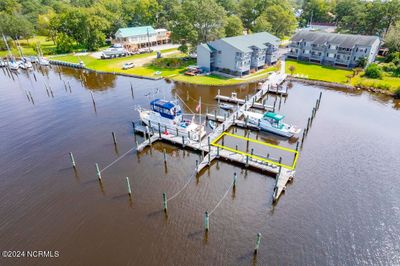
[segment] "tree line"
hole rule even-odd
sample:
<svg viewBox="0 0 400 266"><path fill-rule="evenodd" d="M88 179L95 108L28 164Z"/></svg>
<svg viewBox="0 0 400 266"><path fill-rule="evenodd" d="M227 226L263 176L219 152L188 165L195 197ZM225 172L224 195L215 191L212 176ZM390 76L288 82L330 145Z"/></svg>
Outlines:
<svg viewBox="0 0 400 266"><path fill-rule="evenodd" d="M399 32L398 22L400 18L400 0L375 1L353 0L0 0L0 31L13 39L26 38L36 35L46 35L56 44L58 52L70 52L77 47L89 50L95 50L104 45L106 38L114 35L118 28L145 25L150 25L156 28L166 28L171 30L173 41L181 44L181 50L187 51L189 47L194 47L199 43L209 41L221 37L241 35L244 31L251 32L267 31L281 38L290 36L298 26L306 26L311 20L315 22L331 22L336 24L340 32L375 35L393 37L395 45L399 46L396 36Z"/></svg>

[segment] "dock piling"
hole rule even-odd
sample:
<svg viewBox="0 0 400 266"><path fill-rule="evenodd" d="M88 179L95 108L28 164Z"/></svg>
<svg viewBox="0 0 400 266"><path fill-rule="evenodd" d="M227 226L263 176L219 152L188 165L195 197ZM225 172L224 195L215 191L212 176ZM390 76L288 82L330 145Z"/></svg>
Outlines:
<svg viewBox="0 0 400 266"><path fill-rule="evenodd" d="M236 187L237 179L237 175L235 171L233 178L233 186L234 190Z"/></svg>
<svg viewBox="0 0 400 266"><path fill-rule="evenodd" d="M259 246L260 246L261 238L261 233L257 233L256 242L254 253L255 256L258 252Z"/></svg>
<svg viewBox="0 0 400 266"><path fill-rule="evenodd" d="M129 179L130 178L126 177L127 184L128 192L129 197L131 197L132 193L131 190L130 181L129 183Z"/></svg>
<svg viewBox="0 0 400 266"><path fill-rule="evenodd" d="M117 145L116 137L114 132L112 132L112 136L114 145Z"/></svg>
<svg viewBox="0 0 400 266"><path fill-rule="evenodd" d="M76 168L76 163L72 152L69 152L70 159L73 167Z"/></svg>
<svg viewBox="0 0 400 266"><path fill-rule="evenodd" d="M205 213L204 221L205 231L208 232L209 230L209 214L207 210Z"/></svg>
<svg viewBox="0 0 400 266"><path fill-rule="evenodd" d="M167 212L167 196L165 192L164 191L162 195L163 199L163 208L164 212Z"/></svg>
<svg viewBox="0 0 400 266"><path fill-rule="evenodd" d="M101 174L101 171L100 171L98 163L95 163L95 165L97 173L97 176L99 180L100 182L102 178Z"/></svg>
<svg viewBox="0 0 400 266"><path fill-rule="evenodd" d="M165 165L167 162L166 154L166 150L164 147L163 152L163 156Z"/></svg>

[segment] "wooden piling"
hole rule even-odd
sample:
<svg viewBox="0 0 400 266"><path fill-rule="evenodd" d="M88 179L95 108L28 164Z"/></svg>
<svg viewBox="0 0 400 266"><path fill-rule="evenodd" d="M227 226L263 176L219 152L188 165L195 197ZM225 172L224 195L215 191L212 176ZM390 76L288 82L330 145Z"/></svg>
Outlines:
<svg viewBox="0 0 400 266"><path fill-rule="evenodd" d="M204 223L205 231L208 232L209 230L209 215L208 211L205 212Z"/></svg>
<svg viewBox="0 0 400 266"><path fill-rule="evenodd" d="M167 163L166 150L164 147L163 152L163 156L165 165Z"/></svg>
<svg viewBox="0 0 400 266"><path fill-rule="evenodd" d="M101 171L100 171L98 163L95 164L95 165L97 173L97 176L100 181L101 181L102 177L101 175Z"/></svg>
<svg viewBox="0 0 400 266"><path fill-rule="evenodd" d="M237 178L237 176L236 171L233 176L233 188L236 188Z"/></svg>
<svg viewBox="0 0 400 266"><path fill-rule="evenodd" d="M130 181L129 183L129 179L130 178L126 177L128 191L128 195L131 197L132 193L131 190Z"/></svg>
<svg viewBox="0 0 400 266"><path fill-rule="evenodd" d="M163 199L163 203L162 201L163 205L163 209L165 213L167 210L167 196L165 192L164 191L162 195Z"/></svg>
<svg viewBox="0 0 400 266"><path fill-rule="evenodd" d="M114 132L112 132L112 136L114 145L117 145L116 137Z"/></svg>
<svg viewBox="0 0 400 266"><path fill-rule="evenodd" d="M76 163L72 152L69 152L70 159L73 167L76 168Z"/></svg>
<svg viewBox="0 0 400 266"><path fill-rule="evenodd" d="M257 233L256 242L254 253L255 255L259 252L258 251L260 245L261 237L261 233Z"/></svg>

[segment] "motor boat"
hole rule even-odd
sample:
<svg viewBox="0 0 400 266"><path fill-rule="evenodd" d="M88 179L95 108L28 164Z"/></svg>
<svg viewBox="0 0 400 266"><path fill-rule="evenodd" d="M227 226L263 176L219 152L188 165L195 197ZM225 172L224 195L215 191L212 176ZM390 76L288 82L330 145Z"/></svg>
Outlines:
<svg viewBox="0 0 400 266"><path fill-rule="evenodd" d="M140 116L141 121L147 126L155 131L161 130L163 134L170 134L175 135L178 131L178 135L183 136L195 141L198 141L206 134L204 126L194 122L194 117L190 120L183 119L183 115L180 106L173 102L160 99L156 99L150 102L151 110L144 109L140 107L138 109Z"/></svg>
<svg viewBox="0 0 400 266"><path fill-rule="evenodd" d="M19 70L20 66L21 65L16 62L12 61L13 62L9 62L9 66L10 70L17 71Z"/></svg>
<svg viewBox="0 0 400 266"><path fill-rule="evenodd" d="M257 126L260 130L276 134L281 136L290 138L296 134L300 133L301 129L297 128L296 126L287 124L282 122L285 116L274 112L267 112L263 114L259 113L249 112L244 112L244 116L248 118L248 123L251 125Z"/></svg>
<svg viewBox="0 0 400 266"><path fill-rule="evenodd" d="M219 106L221 109L227 110L229 111L234 110L235 106L231 105L232 104L220 103Z"/></svg>
<svg viewBox="0 0 400 266"><path fill-rule="evenodd" d="M50 64L48 60L42 57L38 57L38 63L43 66L49 66Z"/></svg>

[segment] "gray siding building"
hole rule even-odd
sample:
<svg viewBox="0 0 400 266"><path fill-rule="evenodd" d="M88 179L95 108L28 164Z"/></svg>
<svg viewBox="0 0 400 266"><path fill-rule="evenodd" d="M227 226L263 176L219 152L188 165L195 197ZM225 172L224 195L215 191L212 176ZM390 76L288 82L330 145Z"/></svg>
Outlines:
<svg viewBox="0 0 400 266"><path fill-rule="evenodd" d="M266 65L270 65L276 62L278 58L277 53L280 42L280 39L266 32L260 32L260 33L219 39L205 44L201 44L197 46L197 66L207 71L219 71L238 76L249 74L251 69L257 70L262 68Z"/></svg>
<svg viewBox="0 0 400 266"><path fill-rule="evenodd" d="M327 65L336 65L351 68L357 66L358 62L361 57L365 57L367 60L367 64L373 62L379 50L380 40L378 36L369 36L320 32L300 31L292 37L287 56L293 58L304 61L309 61Z"/></svg>

